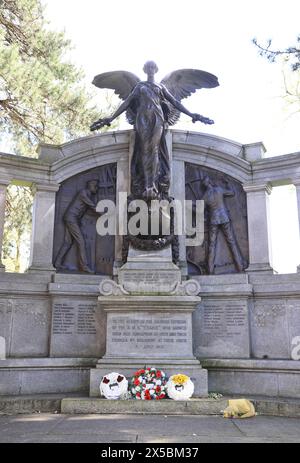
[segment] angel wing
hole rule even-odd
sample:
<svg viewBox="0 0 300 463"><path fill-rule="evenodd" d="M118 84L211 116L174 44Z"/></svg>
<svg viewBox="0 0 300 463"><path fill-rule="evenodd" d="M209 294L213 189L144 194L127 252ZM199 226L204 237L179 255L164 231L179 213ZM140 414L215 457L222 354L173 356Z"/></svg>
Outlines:
<svg viewBox="0 0 300 463"><path fill-rule="evenodd" d="M182 69L171 72L162 79L161 84L164 85L175 98L180 101L184 98L188 97L198 89L205 88L213 88L219 86L218 78L212 74L204 71L192 69ZM180 117L180 113L173 105L168 102L166 102L167 107L165 108L166 118L169 124L170 125L174 125Z"/></svg>
<svg viewBox="0 0 300 463"><path fill-rule="evenodd" d="M95 76L92 83L99 88L112 89L123 101L127 98L133 89L140 80L135 74L125 71L113 71L100 74ZM127 120L130 124L134 124L134 112L129 108L126 113Z"/></svg>

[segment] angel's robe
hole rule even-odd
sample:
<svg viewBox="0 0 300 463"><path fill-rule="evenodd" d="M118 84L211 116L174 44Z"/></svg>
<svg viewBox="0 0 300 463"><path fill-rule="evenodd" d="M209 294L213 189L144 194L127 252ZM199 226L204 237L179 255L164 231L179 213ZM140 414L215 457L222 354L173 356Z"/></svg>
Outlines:
<svg viewBox="0 0 300 463"><path fill-rule="evenodd" d="M140 196L146 188L150 188L154 186L160 194L167 196L170 184L170 165L165 133L167 121L165 112L166 110L166 101L160 86L154 83L148 82L140 82L135 87L132 93L133 98L130 108L134 116L134 126L136 135L133 155L131 163L131 193L136 196Z"/></svg>

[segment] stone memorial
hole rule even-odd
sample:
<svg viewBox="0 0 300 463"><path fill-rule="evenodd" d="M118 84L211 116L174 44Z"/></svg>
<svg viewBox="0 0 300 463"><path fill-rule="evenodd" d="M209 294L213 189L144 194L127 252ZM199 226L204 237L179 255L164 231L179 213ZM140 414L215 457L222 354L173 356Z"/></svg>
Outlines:
<svg viewBox="0 0 300 463"><path fill-rule="evenodd" d="M207 72L189 69L171 72L159 84L155 82L156 64L148 61L144 67L147 77L146 82L125 71L108 72L95 77L94 84L100 88L112 88L123 101L114 114L92 124L93 131L102 128L124 112L134 129L97 133L60 145L41 144L37 160L0 152L0 222L4 223L7 185L35 185L30 264L25 274L8 273L0 261L0 395L71 393L100 397L99 386L103 375L113 372L129 377L145 365L163 369L167 376L182 373L190 377L195 387L195 396L206 396L210 391L231 394L300 397L300 273L278 274L273 271L270 240L269 201L273 186L295 184L300 209L300 153L264 158L265 149L263 143L243 144L206 133L170 129L182 112L191 117L193 122L214 123L211 119L188 111L181 101L199 88L212 89L218 85L217 78ZM190 202L192 224L197 221L197 204L202 204L203 218L200 241L194 242L184 228L178 233L173 201ZM137 204L144 204L144 217L156 218L156 226L142 226L142 215L135 217ZM155 216L155 201L163 201L166 209ZM114 233L102 234L98 231L106 223ZM181 215L179 222L184 226L187 218ZM0 243L2 247L3 227L0 227ZM167 230L163 227L164 219L169 226Z"/></svg>
<svg viewBox="0 0 300 463"><path fill-rule="evenodd" d="M133 234L130 230L127 235L128 245L126 261L119 269L116 283L111 285L110 281L103 281L100 286L99 302L107 314L107 335L105 356L99 360L96 369L91 371L90 396L98 395L97 387L101 378L107 369L125 368L122 372L127 375L142 364L168 368L170 375L180 371L188 370L195 384L195 393L199 396L208 395L207 374L193 354L192 333L192 314L200 300L199 296L200 286L195 280L188 285L182 284L181 270L174 262L175 256L176 239L170 212L169 218L170 230L168 234L162 232L161 223L158 217L158 232L152 233L152 226L143 233ZM159 85L155 83L154 76L158 69L154 62L148 61L143 68L148 77L146 82L127 72L104 73L95 77L94 84L101 88L112 88L125 100L111 117L99 120L92 124L91 130L95 130L109 124L125 110L129 122L134 124L134 141L133 152L130 164L131 179L130 188L130 201L144 200L147 216L153 213L153 200L157 200L171 202L170 191L170 156L166 140L166 124L174 125L181 111L190 116L194 122L200 121L206 124L214 123L209 118L190 113L179 101L201 87L215 87L219 84L216 77L206 72L194 70L184 70L176 71L165 77Z"/></svg>

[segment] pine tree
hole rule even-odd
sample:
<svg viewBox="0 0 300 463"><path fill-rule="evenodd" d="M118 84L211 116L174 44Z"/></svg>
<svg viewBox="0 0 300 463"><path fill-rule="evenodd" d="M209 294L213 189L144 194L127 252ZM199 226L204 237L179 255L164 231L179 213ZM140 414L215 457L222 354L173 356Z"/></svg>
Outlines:
<svg viewBox="0 0 300 463"><path fill-rule="evenodd" d="M65 34L51 31L48 24L43 15L43 9L39 0L0 0L0 134L9 133L14 145L16 153L29 156L36 156L36 146L39 142L60 143L89 133L89 125L101 116L101 112L91 103L92 98L82 83L83 72L64 58L70 49L70 42L66 39ZM109 108L105 108L105 113L111 112Z"/></svg>
<svg viewBox="0 0 300 463"><path fill-rule="evenodd" d="M36 148L39 142L58 144L90 133L89 128L92 122L102 116L101 112L91 102L94 96L87 92L83 83L83 72L67 60L66 56L72 46L63 32L53 32L43 15L43 10L40 0L0 0L0 134L2 138L8 136L16 154L36 157L37 152ZM20 256L24 243L28 242L31 226L31 213L33 197L33 189L10 185L7 191L6 223L3 246L3 261L9 271L20 271ZM108 102L103 111L105 115L113 111Z"/></svg>
<svg viewBox="0 0 300 463"><path fill-rule="evenodd" d="M300 34L296 39L296 44L286 48L279 49L272 46L272 40L268 40L267 44L265 45L260 44L256 38L252 40L258 49L260 56L264 57L271 63L277 62L281 63L284 91L284 98L290 114L299 113L300 109Z"/></svg>

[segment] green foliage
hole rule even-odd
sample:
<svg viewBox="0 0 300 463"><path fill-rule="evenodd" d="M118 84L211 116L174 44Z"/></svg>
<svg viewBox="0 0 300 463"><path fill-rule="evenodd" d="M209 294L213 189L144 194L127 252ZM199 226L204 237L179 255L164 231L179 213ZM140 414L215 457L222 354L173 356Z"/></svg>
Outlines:
<svg viewBox="0 0 300 463"><path fill-rule="evenodd" d="M66 57L72 47L63 32L52 32L44 16L40 0L0 0L0 135L12 141L14 151L18 154L33 157L37 155L36 148L39 142L59 144L74 138L90 134L89 127L95 120L114 111L108 99L102 114L92 102L94 95L88 93L84 87L82 71L68 61ZM8 189L2 260L9 271L24 271L28 262L28 245L31 229L32 203L34 193L30 187L25 188L11 185Z"/></svg>
<svg viewBox="0 0 300 463"><path fill-rule="evenodd" d="M216 392L210 392L208 395L209 398L217 400L222 398L224 396L220 393Z"/></svg>
<svg viewBox="0 0 300 463"><path fill-rule="evenodd" d="M34 192L32 188L28 187L23 187L14 185L10 185L7 189L5 224L3 244L2 255L2 259L7 271L16 272L24 271L28 265L29 252L28 247L28 241L30 236L32 215L32 207Z"/></svg>
<svg viewBox="0 0 300 463"><path fill-rule="evenodd" d="M30 156L36 156L35 149L38 142L61 143L76 137L88 134L90 124L103 115L91 103L93 97L86 90L81 82L84 74L65 58L70 49L70 42L66 38L63 32L53 32L44 18L40 0L0 0L1 5L0 12L0 133L9 133L14 143L15 151L19 154ZM105 114L110 113L110 108L105 108Z"/></svg>

